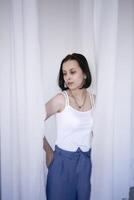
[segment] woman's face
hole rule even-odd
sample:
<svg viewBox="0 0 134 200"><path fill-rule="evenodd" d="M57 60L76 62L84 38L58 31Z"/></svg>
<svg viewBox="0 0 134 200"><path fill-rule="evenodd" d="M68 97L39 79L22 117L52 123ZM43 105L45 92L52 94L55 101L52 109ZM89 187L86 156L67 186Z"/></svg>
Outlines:
<svg viewBox="0 0 134 200"><path fill-rule="evenodd" d="M84 76L85 76L82 70L79 65L79 63L75 60L69 60L65 62L64 61L62 69L63 73L63 76L65 83L69 89L77 89L82 87L84 82Z"/></svg>

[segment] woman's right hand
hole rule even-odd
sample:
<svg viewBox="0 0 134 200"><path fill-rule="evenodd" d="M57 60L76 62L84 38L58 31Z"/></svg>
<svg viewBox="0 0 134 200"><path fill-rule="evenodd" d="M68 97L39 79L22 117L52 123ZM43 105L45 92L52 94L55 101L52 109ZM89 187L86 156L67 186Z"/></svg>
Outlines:
<svg viewBox="0 0 134 200"><path fill-rule="evenodd" d="M48 168L53 159L53 154L54 154L53 150L47 140L45 136L44 135L43 142L43 148L46 153L46 164Z"/></svg>
<svg viewBox="0 0 134 200"><path fill-rule="evenodd" d="M46 150L46 163L47 169L53 160L54 154L54 153L52 149L53 148L50 148Z"/></svg>

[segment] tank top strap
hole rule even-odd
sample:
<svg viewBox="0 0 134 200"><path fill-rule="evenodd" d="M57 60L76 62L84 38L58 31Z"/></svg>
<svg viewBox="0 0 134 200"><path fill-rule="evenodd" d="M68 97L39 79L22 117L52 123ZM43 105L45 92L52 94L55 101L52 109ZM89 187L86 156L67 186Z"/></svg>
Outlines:
<svg viewBox="0 0 134 200"><path fill-rule="evenodd" d="M65 105L68 106L69 104L69 98L67 93L65 89L62 93L64 95L65 99Z"/></svg>
<svg viewBox="0 0 134 200"><path fill-rule="evenodd" d="M95 101L94 103L94 98L93 93L89 93L90 96L91 106L93 108Z"/></svg>

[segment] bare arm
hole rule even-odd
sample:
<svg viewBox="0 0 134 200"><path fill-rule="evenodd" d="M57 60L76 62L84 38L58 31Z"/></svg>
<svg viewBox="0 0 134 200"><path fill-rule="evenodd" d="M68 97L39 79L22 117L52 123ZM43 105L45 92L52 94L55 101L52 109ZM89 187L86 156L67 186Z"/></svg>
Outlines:
<svg viewBox="0 0 134 200"><path fill-rule="evenodd" d="M64 98L62 94L57 94L57 95L48 101L45 105L45 114L46 112L45 120L46 120L51 116L58 112L59 112L63 109L64 105ZM46 162L47 168L53 159L53 150L46 138L44 135L43 142L43 149L45 150L46 154Z"/></svg>
<svg viewBox="0 0 134 200"><path fill-rule="evenodd" d="M45 152L50 151L52 150L52 148L48 142L45 136L44 135L43 142L43 147L44 151L47 151Z"/></svg>
<svg viewBox="0 0 134 200"><path fill-rule="evenodd" d="M64 108L65 104L64 96L60 93L58 94L54 97L51 99L45 104L46 116L45 120L46 120L51 116L57 113L58 112L62 112L60 111Z"/></svg>
<svg viewBox="0 0 134 200"><path fill-rule="evenodd" d="M45 136L44 135L43 142L43 149L45 150L46 154L46 166L48 167L53 159L53 150L49 143L48 142Z"/></svg>

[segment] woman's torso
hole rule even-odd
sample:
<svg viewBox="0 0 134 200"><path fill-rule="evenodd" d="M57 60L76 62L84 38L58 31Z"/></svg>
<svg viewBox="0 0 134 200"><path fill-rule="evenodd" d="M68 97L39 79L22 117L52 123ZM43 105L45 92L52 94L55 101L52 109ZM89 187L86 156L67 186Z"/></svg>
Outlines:
<svg viewBox="0 0 134 200"><path fill-rule="evenodd" d="M72 151L76 151L78 147L80 147L82 151L88 151L91 147L92 140L93 122L93 111L94 109L93 104L94 104L93 99L93 94L89 93L90 97L91 107L89 110L85 111L80 111L74 108L70 105L69 98L67 91L63 91L62 94L64 95L65 101L65 106L64 110L56 114L57 134L56 145L65 150Z"/></svg>

